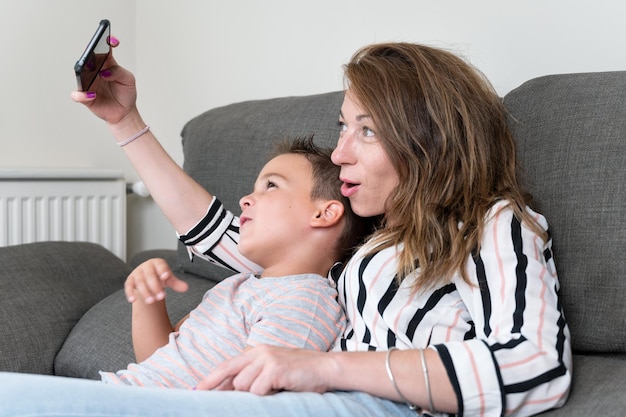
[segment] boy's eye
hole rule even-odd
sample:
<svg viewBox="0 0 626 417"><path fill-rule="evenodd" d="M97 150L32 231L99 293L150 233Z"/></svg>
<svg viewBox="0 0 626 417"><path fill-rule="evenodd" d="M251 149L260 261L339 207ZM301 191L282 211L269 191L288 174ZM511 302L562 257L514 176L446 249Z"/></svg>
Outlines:
<svg viewBox="0 0 626 417"><path fill-rule="evenodd" d="M276 186L276 184L270 180L268 180L266 186L266 188L275 188Z"/></svg>

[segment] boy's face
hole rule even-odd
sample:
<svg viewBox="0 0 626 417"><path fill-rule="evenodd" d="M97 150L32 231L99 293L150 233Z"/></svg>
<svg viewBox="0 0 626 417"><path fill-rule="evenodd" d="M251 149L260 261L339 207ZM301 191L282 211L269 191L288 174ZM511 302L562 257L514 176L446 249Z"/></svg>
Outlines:
<svg viewBox="0 0 626 417"><path fill-rule="evenodd" d="M310 162L303 155L291 154L282 154L269 161L262 169L254 185L254 191L240 200L241 213L240 222L240 240L238 246L241 253L249 259L265 268L276 265L276 263L289 261L290 253L306 240L308 234L312 232L310 225L315 214L316 206L310 197L313 184L312 169Z"/></svg>

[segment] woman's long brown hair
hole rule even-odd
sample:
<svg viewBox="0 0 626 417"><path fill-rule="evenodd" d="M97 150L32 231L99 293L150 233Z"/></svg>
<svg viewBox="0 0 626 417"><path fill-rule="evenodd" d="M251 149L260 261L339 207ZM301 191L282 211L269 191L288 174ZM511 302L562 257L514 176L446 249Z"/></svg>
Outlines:
<svg viewBox="0 0 626 417"><path fill-rule="evenodd" d="M525 209L530 199L523 191L518 181L514 140L506 122L506 113L500 98L483 75L459 57L444 50L411 43L387 43L368 46L358 51L345 67L346 85L372 118L379 139L401 182L387 200L383 224L371 243L379 250L391 246L401 247L398 276L402 280L419 266L420 271L416 278L415 289L425 289L450 280L457 271L467 281L465 264L469 256L480 248L480 241L488 210L499 200L506 200L518 218L538 233L544 233Z"/></svg>

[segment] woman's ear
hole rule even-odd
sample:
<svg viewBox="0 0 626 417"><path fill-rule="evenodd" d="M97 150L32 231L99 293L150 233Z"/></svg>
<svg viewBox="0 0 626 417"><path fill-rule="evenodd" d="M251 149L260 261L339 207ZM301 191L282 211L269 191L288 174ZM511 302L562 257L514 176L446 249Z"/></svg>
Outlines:
<svg viewBox="0 0 626 417"><path fill-rule="evenodd" d="M317 209L314 214L313 218L311 220L311 227L329 227L335 225L342 219L344 212L344 206L339 200L325 200L320 202Z"/></svg>

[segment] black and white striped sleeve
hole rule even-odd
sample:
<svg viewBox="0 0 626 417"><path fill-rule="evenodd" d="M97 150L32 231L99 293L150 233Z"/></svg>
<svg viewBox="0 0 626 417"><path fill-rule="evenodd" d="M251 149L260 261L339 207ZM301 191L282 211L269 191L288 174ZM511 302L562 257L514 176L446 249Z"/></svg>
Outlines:
<svg viewBox="0 0 626 417"><path fill-rule="evenodd" d="M258 273L263 269L249 260L239 252L237 246L239 239L239 218L226 209L218 199L214 197L204 217L184 235L178 235L179 240L187 247L190 258L197 256L215 264L236 272L247 272Z"/></svg>

